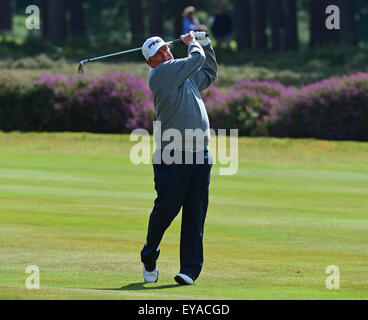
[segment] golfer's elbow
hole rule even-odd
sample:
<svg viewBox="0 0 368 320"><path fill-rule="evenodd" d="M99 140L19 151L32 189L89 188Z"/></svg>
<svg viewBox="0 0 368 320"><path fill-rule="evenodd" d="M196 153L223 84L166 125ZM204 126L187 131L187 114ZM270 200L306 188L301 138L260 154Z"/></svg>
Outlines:
<svg viewBox="0 0 368 320"><path fill-rule="evenodd" d="M217 68L208 68L207 70L207 74L210 81L212 84L216 79L217 81L218 75L218 73Z"/></svg>
<svg viewBox="0 0 368 320"><path fill-rule="evenodd" d="M200 54L201 64L204 64L206 61L206 56L204 51L203 50L199 52Z"/></svg>
<svg viewBox="0 0 368 320"><path fill-rule="evenodd" d="M217 70L213 72L211 78L212 82L215 82L213 81L217 80L218 76L218 74Z"/></svg>
<svg viewBox="0 0 368 320"><path fill-rule="evenodd" d="M192 56L193 62L196 66L198 68L204 64L206 60L206 58L205 54L199 51L197 52L195 52Z"/></svg>

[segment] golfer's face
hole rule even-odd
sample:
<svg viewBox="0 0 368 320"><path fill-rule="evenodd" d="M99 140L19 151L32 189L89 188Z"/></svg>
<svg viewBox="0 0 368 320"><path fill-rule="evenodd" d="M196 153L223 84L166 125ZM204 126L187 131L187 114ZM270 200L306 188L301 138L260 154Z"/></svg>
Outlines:
<svg viewBox="0 0 368 320"><path fill-rule="evenodd" d="M166 45L164 45L158 50L154 56L150 57L149 61L151 67L155 67L161 63L166 61L173 60L174 58L171 52L169 47Z"/></svg>

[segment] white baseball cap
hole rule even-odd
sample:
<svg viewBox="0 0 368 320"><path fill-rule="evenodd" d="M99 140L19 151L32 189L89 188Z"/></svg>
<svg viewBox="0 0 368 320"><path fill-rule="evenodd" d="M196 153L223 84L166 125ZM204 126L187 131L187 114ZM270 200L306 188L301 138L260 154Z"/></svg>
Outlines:
<svg viewBox="0 0 368 320"><path fill-rule="evenodd" d="M161 38L156 36L150 38L145 41L142 47L142 51L143 55L145 58L147 60L155 54L162 46L166 44L164 40Z"/></svg>

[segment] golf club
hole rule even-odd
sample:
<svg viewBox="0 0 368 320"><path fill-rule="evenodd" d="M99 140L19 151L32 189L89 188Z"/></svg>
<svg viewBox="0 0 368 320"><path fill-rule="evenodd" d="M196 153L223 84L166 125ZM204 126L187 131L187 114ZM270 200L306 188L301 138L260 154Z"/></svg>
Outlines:
<svg viewBox="0 0 368 320"><path fill-rule="evenodd" d="M110 57L127 53L138 51L142 49L142 47L138 47L140 48L131 49L123 51L105 55L97 57L87 59L80 61L78 68L78 72L81 74L85 73L84 72L84 65L85 63ZM183 41L180 39L176 39L165 43L167 44L165 45L177 44L175 43L180 43ZM208 33L207 35L206 33L206 37L209 37Z"/></svg>

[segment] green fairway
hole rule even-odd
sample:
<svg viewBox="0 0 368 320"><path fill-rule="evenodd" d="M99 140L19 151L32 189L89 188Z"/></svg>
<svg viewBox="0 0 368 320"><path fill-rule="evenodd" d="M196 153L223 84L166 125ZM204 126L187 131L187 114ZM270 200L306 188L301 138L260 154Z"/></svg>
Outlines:
<svg viewBox="0 0 368 320"><path fill-rule="evenodd" d="M205 260L202 272L194 286L178 286L173 279L179 269L180 213L167 231L160 246L161 254L158 263L160 276L157 284L143 284L140 257L140 251L145 242L148 220L155 197L152 165L131 165L129 154L133 144L127 135L103 135L80 133L7 133L0 133L0 299L368 299L368 143L260 138L239 138L239 169L235 176L221 176L218 172L219 164L214 165L210 189L210 201L204 233L204 248ZM28 275L24 272L30 264L40 268L40 290L29 290L24 287ZM326 267L334 265L340 268L340 290L326 289Z"/></svg>

